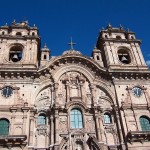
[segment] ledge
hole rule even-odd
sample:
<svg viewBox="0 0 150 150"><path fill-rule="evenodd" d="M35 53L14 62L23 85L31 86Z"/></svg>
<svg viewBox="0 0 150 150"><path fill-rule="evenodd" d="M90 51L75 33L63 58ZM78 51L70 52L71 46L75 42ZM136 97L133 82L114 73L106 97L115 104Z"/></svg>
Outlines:
<svg viewBox="0 0 150 150"><path fill-rule="evenodd" d="M130 131L129 133L128 131L127 138L127 139L130 143L135 142L145 142L143 141L147 142L145 141L150 141L150 131Z"/></svg>
<svg viewBox="0 0 150 150"><path fill-rule="evenodd" d="M24 146L28 143L24 142L27 138L27 136L25 135L9 135L7 136L0 136L0 146L9 146L7 145L11 146L15 146L20 145Z"/></svg>

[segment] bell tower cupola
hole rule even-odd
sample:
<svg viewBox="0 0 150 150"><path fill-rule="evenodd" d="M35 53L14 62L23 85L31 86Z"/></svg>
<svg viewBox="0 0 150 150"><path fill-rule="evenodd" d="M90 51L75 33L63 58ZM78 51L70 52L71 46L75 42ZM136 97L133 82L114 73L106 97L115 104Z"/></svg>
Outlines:
<svg viewBox="0 0 150 150"><path fill-rule="evenodd" d="M132 31L126 30L120 25L120 27L116 28L112 27L112 25L110 24L105 28L107 29L102 29L99 34L99 37L97 43L97 48L102 50L104 57L102 58L106 59L103 61L106 62L106 67L111 70L116 69L125 70L123 69L132 70L147 70L148 68L143 57L140 47L141 41L137 39L136 39L135 35Z"/></svg>
<svg viewBox="0 0 150 150"><path fill-rule="evenodd" d="M44 48L41 49L41 64L40 62L41 66L44 66L46 63L50 58L50 51L46 44L45 43Z"/></svg>
<svg viewBox="0 0 150 150"><path fill-rule="evenodd" d="M102 67L104 67L103 61L102 58L102 53L101 55L102 51L99 49L96 48L98 47L94 47L94 48L92 52L92 56L95 61Z"/></svg>
<svg viewBox="0 0 150 150"><path fill-rule="evenodd" d="M6 23L6 25L0 27L0 67L11 68L17 67L18 68L37 68L39 63L39 55L40 43L40 39L38 31L38 29L35 25L32 27L29 26L28 21L23 21L19 23L16 23L15 19L9 27Z"/></svg>

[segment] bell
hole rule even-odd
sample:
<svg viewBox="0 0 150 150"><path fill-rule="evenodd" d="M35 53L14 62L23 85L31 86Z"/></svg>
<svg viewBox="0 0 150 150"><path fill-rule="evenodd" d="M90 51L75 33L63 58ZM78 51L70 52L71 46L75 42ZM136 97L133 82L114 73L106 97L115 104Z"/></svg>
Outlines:
<svg viewBox="0 0 150 150"><path fill-rule="evenodd" d="M128 63L128 59L124 56L122 56L121 61L121 62L126 63Z"/></svg>
<svg viewBox="0 0 150 150"><path fill-rule="evenodd" d="M20 59L18 59L18 55L16 54L14 54L12 58L13 63L14 62L16 62Z"/></svg>

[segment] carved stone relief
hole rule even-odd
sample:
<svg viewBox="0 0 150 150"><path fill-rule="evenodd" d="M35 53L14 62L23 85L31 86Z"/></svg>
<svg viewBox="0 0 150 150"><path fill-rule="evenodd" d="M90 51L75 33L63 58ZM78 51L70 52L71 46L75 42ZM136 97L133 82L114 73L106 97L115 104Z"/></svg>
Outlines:
<svg viewBox="0 0 150 150"><path fill-rule="evenodd" d="M59 103L62 104L62 100L63 102L63 103L70 101L71 98L74 97L79 97L83 101L85 102L87 98L87 96L89 100L89 95L91 94L88 81L87 80L83 75L77 72L68 72L64 74L63 74L60 79L59 81L58 94Z"/></svg>
<svg viewBox="0 0 150 150"><path fill-rule="evenodd" d="M72 141L71 139L72 143L72 150L75 150L73 149L78 150L83 150L84 148L84 144L85 138L84 134L80 133L75 133L77 134L72 135Z"/></svg>
<svg viewBox="0 0 150 150"><path fill-rule="evenodd" d="M61 116L59 119L59 129L61 133L68 131L67 130L67 117L65 116Z"/></svg>
<svg viewBox="0 0 150 150"><path fill-rule="evenodd" d="M97 103L97 104L103 108L104 109L110 108L108 109L112 108L109 96L106 94L108 93L106 93L102 90L98 88L96 90L97 99L96 97Z"/></svg>
<svg viewBox="0 0 150 150"><path fill-rule="evenodd" d="M37 134L40 135L44 135L44 136L48 135L47 130L47 126L38 126L37 129Z"/></svg>
<svg viewBox="0 0 150 150"><path fill-rule="evenodd" d="M41 109L44 108L42 109L48 108L49 108L49 107L51 104L51 95L50 88L49 88L42 90L38 95L36 99L35 106L38 108L36 109Z"/></svg>
<svg viewBox="0 0 150 150"><path fill-rule="evenodd" d="M87 132L94 132L95 127L95 123L94 122L93 117L89 117L87 118L86 119L86 128Z"/></svg>

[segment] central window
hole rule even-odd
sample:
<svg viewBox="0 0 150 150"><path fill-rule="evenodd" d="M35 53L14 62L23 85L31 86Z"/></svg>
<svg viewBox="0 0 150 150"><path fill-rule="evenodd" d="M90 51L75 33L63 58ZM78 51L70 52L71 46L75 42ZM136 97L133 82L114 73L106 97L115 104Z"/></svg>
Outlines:
<svg viewBox="0 0 150 150"><path fill-rule="evenodd" d="M40 125L46 125L46 115L44 114L40 114L38 117L37 124Z"/></svg>
<svg viewBox="0 0 150 150"><path fill-rule="evenodd" d="M83 124L82 113L80 110L75 108L76 109L72 109L70 113L70 127L73 128L83 128Z"/></svg>

